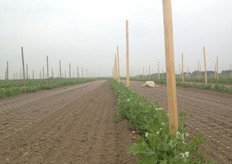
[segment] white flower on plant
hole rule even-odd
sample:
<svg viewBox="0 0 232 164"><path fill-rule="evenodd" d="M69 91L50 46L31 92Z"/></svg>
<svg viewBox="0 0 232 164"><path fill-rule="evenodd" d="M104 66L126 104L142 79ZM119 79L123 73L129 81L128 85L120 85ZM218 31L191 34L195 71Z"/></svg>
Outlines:
<svg viewBox="0 0 232 164"><path fill-rule="evenodd" d="M148 137L148 133L145 133L145 137Z"/></svg>
<svg viewBox="0 0 232 164"><path fill-rule="evenodd" d="M128 97L127 101L130 102L130 99Z"/></svg>
<svg viewBox="0 0 232 164"><path fill-rule="evenodd" d="M183 158L188 158L189 156L189 152L184 152L186 153L180 153L180 156Z"/></svg>
<svg viewBox="0 0 232 164"><path fill-rule="evenodd" d="M165 123L161 123L163 127L165 124Z"/></svg>
<svg viewBox="0 0 232 164"><path fill-rule="evenodd" d="M180 133L178 130L176 133L177 136L181 134Z"/></svg>
<svg viewBox="0 0 232 164"><path fill-rule="evenodd" d="M161 131L157 131L156 134L158 135L160 132Z"/></svg>
<svg viewBox="0 0 232 164"><path fill-rule="evenodd" d="M188 137L190 135L187 133L185 133L185 136Z"/></svg>

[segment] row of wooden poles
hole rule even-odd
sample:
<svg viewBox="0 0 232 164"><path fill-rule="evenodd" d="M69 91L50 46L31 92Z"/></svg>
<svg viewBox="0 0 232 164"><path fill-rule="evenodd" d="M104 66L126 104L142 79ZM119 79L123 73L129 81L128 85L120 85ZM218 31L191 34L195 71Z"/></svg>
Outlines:
<svg viewBox="0 0 232 164"><path fill-rule="evenodd" d="M169 126L169 130L172 135L176 134L178 127L177 103L176 98L176 79L175 74L174 53L173 32L172 19L171 0L163 0L163 10L164 26L165 46L166 69L167 75L166 74L167 82L168 108ZM129 89L130 85L130 81L129 76L130 78L129 69L129 37L128 20L126 20L126 85ZM120 83L120 72L119 59L118 46L117 49L114 60L113 73L113 77L114 79L119 81Z"/></svg>
<svg viewBox="0 0 232 164"><path fill-rule="evenodd" d="M172 19L171 0L163 0L163 10L164 26L165 48L166 68L167 90L168 111L169 123L169 130L172 135L176 134L178 127L178 121L176 93L176 77L175 70L174 55L173 30ZM128 20L126 20L126 85L129 89L130 85L130 81L129 60L129 39ZM117 46L115 55L114 56L114 64L112 74L114 79L118 81L120 84L120 72L119 57L119 53L118 46ZM205 76L205 84L207 84L207 75L206 58L205 47L203 47L204 68ZM218 56L216 61L215 68L215 76L218 81ZM182 55L182 80L184 83L184 67L183 52ZM198 60L198 78L200 78L200 63ZM160 74L159 61L158 64L158 77L160 80ZM150 64L149 66L149 76L150 74ZM231 70L231 65L230 68Z"/></svg>
<svg viewBox="0 0 232 164"><path fill-rule="evenodd" d="M155 74L154 70L152 71L151 70L150 63L147 70L145 70L143 66L141 74L139 69L133 70L130 71L131 78L132 77L138 78L142 76L143 78L147 77L147 78L151 79L152 75L152 72ZM189 67L185 67L187 68L185 73L184 69L184 55L182 52L182 68L180 63L179 65L179 73L180 74L176 73L182 80L183 83L185 80L185 74L187 77L191 77ZM207 77L208 77L207 73L206 58L205 47L203 47L203 51L204 67L204 72L203 70L205 77L204 75L205 80L205 84L207 84ZM217 55L216 60L214 67L214 76L215 80L219 81L218 61L218 57ZM201 70L200 60L198 60L198 65L196 71L196 73L195 78L196 76L198 80L200 80L202 71ZM165 75L165 72L163 72L163 67L161 73L160 71L160 65L158 61L157 72L155 76L159 79ZM232 78L232 66L230 63L230 78ZM112 76L117 76L117 72L116 72L112 74L114 75ZM118 62L120 61L116 61L116 59L115 58L115 61Z"/></svg>
<svg viewBox="0 0 232 164"><path fill-rule="evenodd" d="M28 64L26 64L26 69L25 71L24 56L23 47L21 47L22 61L22 68L23 70L20 69L20 73L19 78L17 72L14 74L13 79L30 79L30 77L28 71ZM47 74L45 74L45 70L44 66L42 69L42 73L40 70L40 74L39 79L44 79L55 78L53 68L51 70L51 75L50 77L49 70L49 61L48 56L46 56ZM84 78L84 76L87 78L91 78L96 77L96 73L95 72L91 72L86 69L85 72L85 76L84 73L84 69L82 66L82 73L80 77L80 73L79 68L77 65L76 70L76 78ZM75 76L74 71L72 76L71 71L71 63L69 63L69 76L66 76L66 71L65 69L63 74L62 71L62 69L61 60L59 60L59 73L56 77L63 78L75 78ZM9 80L9 63L7 60L7 64L5 72L5 79L8 80ZM32 79L36 79L34 77L34 70L32 70Z"/></svg>

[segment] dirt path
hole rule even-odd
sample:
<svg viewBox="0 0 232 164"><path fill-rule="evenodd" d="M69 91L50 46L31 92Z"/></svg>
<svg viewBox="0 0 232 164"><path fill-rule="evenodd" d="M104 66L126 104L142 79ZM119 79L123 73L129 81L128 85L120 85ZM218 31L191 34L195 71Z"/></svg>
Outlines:
<svg viewBox="0 0 232 164"><path fill-rule="evenodd" d="M202 133L205 139L205 143L202 149L211 157L220 163L228 164L232 163L232 94L221 93L210 91L197 89L183 88L177 88L178 112L186 112L188 115L188 120L187 124L188 126L188 130L190 134ZM137 82L131 81L131 88L139 94L148 98L152 102L158 101L162 107L166 110L167 108L167 99L166 88L165 86L161 86L157 88L153 88L141 87L142 82Z"/></svg>
<svg viewBox="0 0 232 164"><path fill-rule="evenodd" d="M135 163L135 159L128 153L128 147L133 141L133 135L127 129L127 122L122 120L116 120L113 93L107 81L96 81L90 83L49 91L23 95L12 98L8 98L0 101L0 163L52 163L56 164L75 163L87 164L110 163Z"/></svg>

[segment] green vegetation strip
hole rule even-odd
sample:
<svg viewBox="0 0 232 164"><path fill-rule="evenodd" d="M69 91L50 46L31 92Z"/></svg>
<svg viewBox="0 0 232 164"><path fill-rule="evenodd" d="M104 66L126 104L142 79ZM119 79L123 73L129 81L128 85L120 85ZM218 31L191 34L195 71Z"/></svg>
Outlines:
<svg viewBox="0 0 232 164"><path fill-rule="evenodd" d="M182 114L179 118L179 128L175 136L169 134L168 117L166 112L156 104L152 104L143 97L139 96L134 92L128 89L122 84L120 84L116 81L112 81L112 87L114 91L116 97L118 112L122 118L128 119L131 127L137 131L141 135L137 142L130 146L130 151L139 158L139 163L146 164L195 164L210 163L204 160L202 156L197 152L197 150L200 144L204 142L201 135L189 137L186 131L185 123L186 117Z"/></svg>
<svg viewBox="0 0 232 164"><path fill-rule="evenodd" d="M23 80L7 80L9 81L4 80L0 81L0 98L8 97L16 95L23 93L26 89L26 93L31 92L35 92L39 90L48 90L65 86L70 85L82 83L90 81L93 81L93 79L49 79L45 80L27 80L25 84L25 89Z"/></svg>

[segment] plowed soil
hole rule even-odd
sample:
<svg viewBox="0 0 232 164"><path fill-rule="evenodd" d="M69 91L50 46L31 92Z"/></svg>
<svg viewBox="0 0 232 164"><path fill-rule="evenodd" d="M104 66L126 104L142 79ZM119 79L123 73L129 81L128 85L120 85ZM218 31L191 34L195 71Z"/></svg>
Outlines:
<svg viewBox="0 0 232 164"><path fill-rule="evenodd" d="M74 163L81 164L101 164L105 163L109 164L136 163L136 159L129 154L128 147L134 140L135 136L128 129L127 121L116 118L113 93L107 81L96 81L90 83L63 88L50 91L44 91L37 93L27 94L0 100L0 164L8 163L12 164L17 163L31 163L68 164Z"/></svg>
<svg viewBox="0 0 232 164"><path fill-rule="evenodd" d="M232 164L232 94L221 93L217 92L197 89L183 88L177 88L178 112L185 112L188 116L187 120L187 124L188 130L191 135L195 135L198 133L202 133L205 141L205 144L202 146L201 151L207 158L213 158L217 163ZM149 101L154 102L158 101L163 108L167 111L167 95L166 86L161 86L153 88L141 87L144 82L137 82L131 81L131 88L141 95L149 99Z"/></svg>

